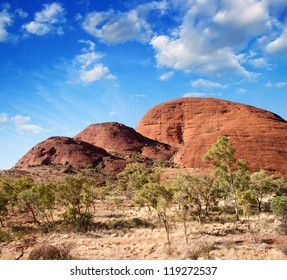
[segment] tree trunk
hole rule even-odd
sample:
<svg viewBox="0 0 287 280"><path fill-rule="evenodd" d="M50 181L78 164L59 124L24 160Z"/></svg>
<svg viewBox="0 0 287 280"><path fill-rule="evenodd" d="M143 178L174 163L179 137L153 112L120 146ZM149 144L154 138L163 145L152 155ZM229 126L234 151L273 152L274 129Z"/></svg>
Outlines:
<svg viewBox="0 0 287 280"><path fill-rule="evenodd" d="M237 221L241 220L239 218L239 211L237 198L233 183L232 184L231 182L230 187L232 191L234 203L236 217L236 221Z"/></svg>
<svg viewBox="0 0 287 280"><path fill-rule="evenodd" d="M32 207L29 203L28 205L27 205L31 213L32 213L33 219L36 223L40 225L41 224L36 217L36 216Z"/></svg>
<svg viewBox="0 0 287 280"><path fill-rule="evenodd" d="M261 208L262 204L260 199L257 199L258 207L259 213L263 212L262 211L262 206Z"/></svg>
<svg viewBox="0 0 287 280"><path fill-rule="evenodd" d="M184 211L183 216L183 221L184 229L184 233L187 246L189 243L189 239L187 231L186 216L186 211Z"/></svg>

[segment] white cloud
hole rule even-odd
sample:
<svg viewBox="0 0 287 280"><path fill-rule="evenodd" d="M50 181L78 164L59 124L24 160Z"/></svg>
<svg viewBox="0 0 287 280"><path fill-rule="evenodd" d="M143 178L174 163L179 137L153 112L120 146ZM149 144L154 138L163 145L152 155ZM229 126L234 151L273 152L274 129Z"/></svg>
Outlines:
<svg viewBox="0 0 287 280"><path fill-rule="evenodd" d="M149 14L152 10L156 10L162 13L167 9L167 4L166 0L158 2L154 1L140 5L136 8L126 12L120 12L112 10L104 12L93 12L87 15L82 25L85 30L89 33L99 38L108 43L119 43L131 40L135 40L145 43L149 41L152 35L152 28L147 19Z"/></svg>
<svg viewBox="0 0 287 280"><path fill-rule="evenodd" d="M188 92L184 94L183 97L203 97L205 94L206 93L196 92Z"/></svg>
<svg viewBox="0 0 287 280"><path fill-rule="evenodd" d="M191 86L194 88L210 88L208 89L213 88L227 88L219 83L214 82L207 80L203 79L199 79L195 81L193 81L191 82Z"/></svg>
<svg viewBox="0 0 287 280"><path fill-rule="evenodd" d="M54 32L60 35L64 34L63 33L63 29L61 25L61 24L65 22L65 16L64 18L65 10L61 5L62 4L57 3L53 2L55 3L48 4L44 4L44 7L42 11L36 13L33 21L23 25L23 27L28 33L40 36L47 34L51 32Z"/></svg>
<svg viewBox="0 0 287 280"><path fill-rule="evenodd" d="M146 95L141 93L137 93L133 95L136 97L145 98L148 96Z"/></svg>
<svg viewBox="0 0 287 280"><path fill-rule="evenodd" d="M242 88L238 88L236 92L238 94L242 94L246 93L246 89Z"/></svg>
<svg viewBox="0 0 287 280"><path fill-rule="evenodd" d="M220 25L228 28L228 32L236 31L240 32L232 39L238 42L237 40L242 39L246 39L250 35L256 35L260 34L266 30L266 24L268 20L268 10L265 4L261 1L252 0L242 1L236 1L225 0L221 1L222 7L213 17L214 22Z"/></svg>
<svg viewBox="0 0 287 280"><path fill-rule="evenodd" d="M240 57L233 53L230 48L226 48L216 49L208 53L203 52L203 49L193 49L194 47L191 43L187 42L183 39L177 39L173 40L167 36L160 35L162 36L155 37L151 40L151 44L157 52L156 57L158 64L181 70L188 70L195 73L210 74L214 74L220 77L221 76L232 71L234 74L244 76L248 78L253 77L253 73L249 72L240 65Z"/></svg>
<svg viewBox="0 0 287 280"><path fill-rule="evenodd" d="M273 86L273 84L269 81L268 81L265 86L267 88L272 88Z"/></svg>
<svg viewBox="0 0 287 280"><path fill-rule="evenodd" d="M83 18L84 17L80 14L78 13L74 16L74 20L78 22L82 20Z"/></svg>
<svg viewBox="0 0 287 280"><path fill-rule="evenodd" d="M16 127L16 129L22 132L32 133L33 134L38 134L47 131L47 130L38 125L33 124L29 124L29 123L31 120L30 116L25 116L17 114L17 115L11 118L11 119L14 123Z"/></svg>
<svg viewBox="0 0 287 280"><path fill-rule="evenodd" d="M268 6L262 1L252 0L232 1L228 0L210 1L203 0L195 1L190 0L180 4L185 10L182 22L181 24L172 35L158 35L153 37L151 41L151 46L155 49L157 62L159 66L167 66L174 69L187 70L194 73L215 75L219 77L230 73L248 78L253 78L257 75L247 70L243 65L244 61L243 55L249 43L255 40L269 31L270 20Z"/></svg>
<svg viewBox="0 0 287 280"><path fill-rule="evenodd" d="M94 63L94 62L102 57L101 55L95 52L88 52L76 56L75 59L82 69L85 69Z"/></svg>
<svg viewBox="0 0 287 280"><path fill-rule="evenodd" d="M88 49L83 48L82 50L85 51L89 51L87 50L91 51L94 51L95 49L95 45L96 47L95 43L89 40L80 40L77 42L82 43L88 45Z"/></svg>
<svg viewBox="0 0 287 280"><path fill-rule="evenodd" d="M275 86L278 88L282 88L286 86L287 85L286 82L278 82L280 83L276 83Z"/></svg>
<svg viewBox="0 0 287 280"><path fill-rule="evenodd" d="M267 53L274 55L285 55L286 57L287 47L287 26L280 36L271 42L266 46L266 49Z"/></svg>
<svg viewBox="0 0 287 280"><path fill-rule="evenodd" d="M44 8L41 12L37 12L35 15L35 20L38 22L45 22L50 24L54 24L65 21L64 16L64 8L60 5L62 4L57 3L53 2L55 3L48 4L44 4Z"/></svg>
<svg viewBox="0 0 287 280"><path fill-rule="evenodd" d="M9 6L3 6L3 10L0 13L0 42L4 42L8 40L9 38L9 34L7 30L8 27L12 25L13 21L13 16L8 12Z"/></svg>
<svg viewBox="0 0 287 280"><path fill-rule="evenodd" d="M265 69L270 70L272 69L270 65L268 64L264 58L255 58L257 59L253 59L249 61L249 65L250 63L253 67L257 68L261 68Z"/></svg>
<svg viewBox="0 0 287 280"><path fill-rule="evenodd" d="M51 27L45 23L35 22L37 21L34 21L27 23L25 26L26 31L29 33L39 35L39 36L44 35L50 32L51 31Z"/></svg>
<svg viewBox="0 0 287 280"><path fill-rule="evenodd" d="M160 80L164 81L168 80L174 76L174 72L170 71L170 72L163 73L160 77Z"/></svg>
<svg viewBox="0 0 287 280"><path fill-rule="evenodd" d="M6 123L8 121L8 117L6 113L1 113L0 116L0 123Z"/></svg>
<svg viewBox="0 0 287 280"><path fill-rule="evenodd" d="M24 19L28 17L28 13L23 10L24 9L19 8L15 10L15 12L20 18Z"/></svg>
<svg viewBox="0 0 287 280"><path fill-rule="evenodd" d="M274 87L278 88L282 88L286 86L287 86L287 83L285 82L278 82L274 84L269 81L268 81L265 86L266 88L270 88Z"/></svg>
<svg viewBox="0 0 287 280"><path fill-rule="evenodd" d="M90 83L100 79L104 77L109 71L109 69L103 65L101 64L97 64L90 70L81 70L80 77L81 81L82 81L85 83Z"/></svg>
<svg viewBox="0 0 287 280"><path fill-rule="evenodd" d="M114 111L110 111L112 112L109 112L108 116L111 117L115 116L116 113Z"/></svg>
<svg viewBox="0 0 287 280"><path fill-rule="evenodd" d="M109 68L98 62L103 56L103 55L95 51L95 43L89 40L79 40L79 42L88 46L81 49L82 53L78 55L73 59L73 63L74 67L79 67L79 82L84 82L82 83L88 84L101 79L104 78L108 80L114 80L117 78L111 74Z"/></svg>

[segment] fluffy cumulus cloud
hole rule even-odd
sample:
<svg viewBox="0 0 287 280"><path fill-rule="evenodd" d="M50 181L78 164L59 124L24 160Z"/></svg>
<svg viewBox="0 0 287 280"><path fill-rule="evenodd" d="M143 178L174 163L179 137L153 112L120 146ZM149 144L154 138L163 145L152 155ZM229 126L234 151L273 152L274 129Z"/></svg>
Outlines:
<svg viewBox="0 0 287 280"><path fill-rule="evenodd" d="M171 1L177 3L176 8L182 7L180 11L183 15L183 19L180 25L170 34L154 35L150 43L156 53L156 58L158 66L167 66L171 68L202 74L210 74L220 76L231 72L235 75L239 75L248 78L253 78L257 76L254 72L256 69L263 68L270 70L270 66L264 58L251 59L245 56L246 48L259 48L262 54L265 49L269 53L278 53L287 50L287 32L282 32L282 27L272 15L271 11L277 11L279 6L287 6L286 2L279 0L275 1L263 0L237 0L233 1L227 0L210 1L204 0L192 0L188 1ZM276 39L270 37L273 30L279 31L279 35ZM255 69L253 71L247 68L247 64ZM266 40L262 44L264 35Z"/></svg>
<svg viewBox="0 0 287 280"><path fill-rule="evenodd" d="M0 12L0 42L4 42L8 40L9 38L9 33L7 30L8 27L12 25L13 21L13 17L11 13L8 11L10 7L7 5L2 5L2 9Z"/></svg>
<svg viewBox="0 0 287 280"><path fill-rule="evenodd" d="M148 23L147 19L151 11L156 10L161 13L166 10L167 6L166 0L158 2L156 1L140 5L136 8L126 12L120 12L112 10L104 12L93 12L88 14L85 19L83 23L83 28L89 33L99 38L108 43L120 43L131 40L136 40L145 43L149 41L153 33L151 25Z"/></svg>
<svg viewBox="0 0 287 280"><path fill-rule="evenodd" d="M63 34L63 29L61 25L65 20L64 13L65 15L65 9L60 5L62 4L57 3L53 2L55 3L48 4L44 4L43 10L35 14L34 20L30 22L23 25L24 30L28 33L40 36L44 35L51 32L55 32L58 34Z"/></svg>
<svg viewBox="0 0 287 280"><path fill-rule="evenodd" d="M38 125L32 124L30 124L31 118L30 116L26 116L20 115L19 114L11 118L11 119L14 123L17 130L23 132L35 134L38 134L46 131L47 130Z"/></svg>
<svg viewBox="0 0 287 280"><path fill-rule="evenodd" d="M79 77L78 81L87 84L94 82L103 78L108 79L116 79L110 72L109 68L99 62L103 55L96 52L95 49L95 45L92 41L88 40L81 40L78 42L86 45L86 47L82 48L81 53L74 58L73 63L75 67L79 67Z"/></svg>

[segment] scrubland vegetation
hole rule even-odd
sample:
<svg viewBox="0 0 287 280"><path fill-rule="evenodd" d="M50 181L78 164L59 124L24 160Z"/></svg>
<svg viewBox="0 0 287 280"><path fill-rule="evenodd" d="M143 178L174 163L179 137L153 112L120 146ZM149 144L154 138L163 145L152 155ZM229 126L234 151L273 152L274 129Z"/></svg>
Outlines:
<svg viewBox="0 0 287 280"><path fill-rule="evenodd" d="M5 178L0 183L0 258L8 259L127 259L287 259L287 179L274 177L263 170L250 174L247 162L243 159L237 159L229 138L220 136L216 142L208 151L202 159L213 166L212 172L204 175L194 175L184 172L179 173L171 179L164 179L160 168L150 168L138 163L130 164L114 178L108 177L104 186L99 186L94 178L77 175L67 175L55 182L38 181L26 176L14 179Z"/></svg>

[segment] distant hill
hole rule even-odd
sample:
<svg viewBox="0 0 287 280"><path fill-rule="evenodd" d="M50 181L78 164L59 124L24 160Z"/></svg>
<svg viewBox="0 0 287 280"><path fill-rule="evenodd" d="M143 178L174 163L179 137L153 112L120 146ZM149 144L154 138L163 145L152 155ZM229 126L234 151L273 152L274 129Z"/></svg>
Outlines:
<svg viewBox="0 0 287 280"><path fill-rule="evenodd" d="M135 130L123 124L111 122L90 125L73 138L63 137L52 137L38 144L18 161L15 168L21 169L33 166L47 166L52 165L69 166L78 168L95 167L101 163L101 167L118 172L124 168L126 164L135 161L147 164L155 161L172 162L184 168L203 168L208 167L200 160L219 135L225 135L230 137L238 158L244 158L248 161L252 172L261 169L265 169L278 176L287 176L287 122L274 113L254 107L238 103L211 98L182 98L160 104L150 109L140 121Z"/></svg>

